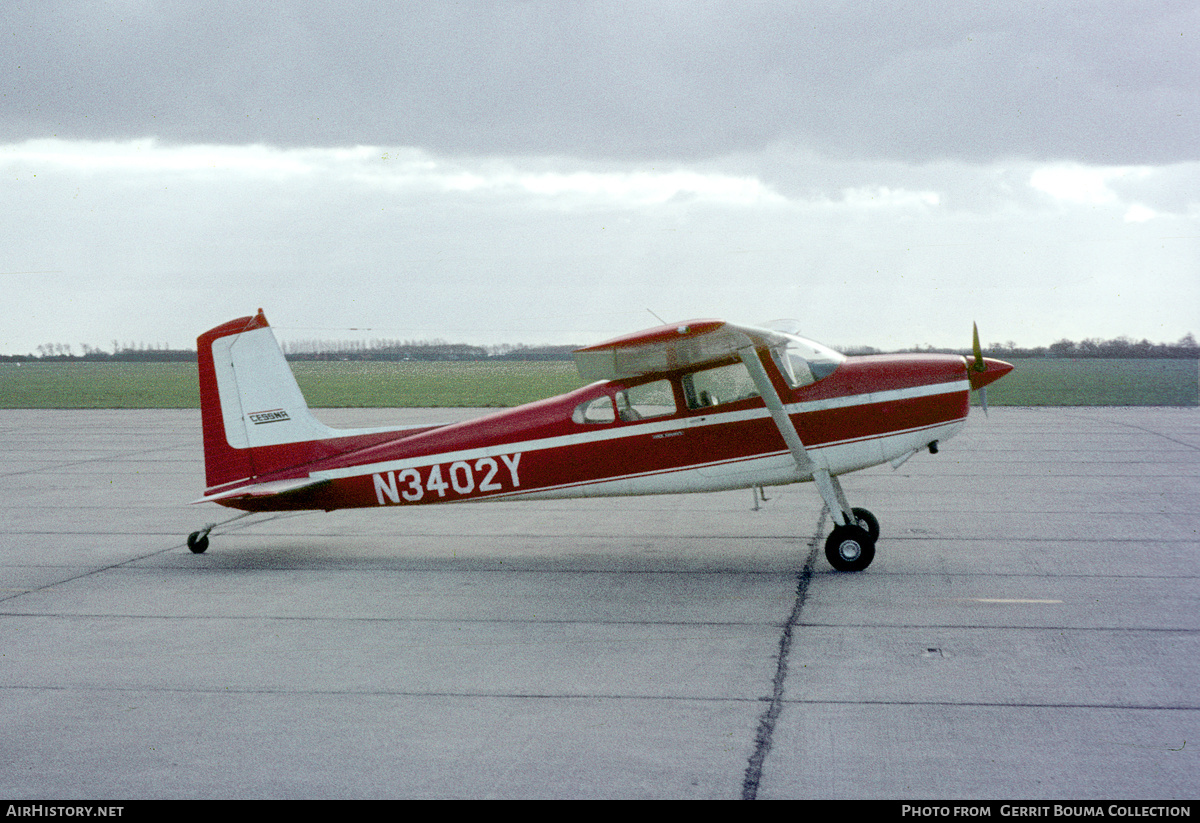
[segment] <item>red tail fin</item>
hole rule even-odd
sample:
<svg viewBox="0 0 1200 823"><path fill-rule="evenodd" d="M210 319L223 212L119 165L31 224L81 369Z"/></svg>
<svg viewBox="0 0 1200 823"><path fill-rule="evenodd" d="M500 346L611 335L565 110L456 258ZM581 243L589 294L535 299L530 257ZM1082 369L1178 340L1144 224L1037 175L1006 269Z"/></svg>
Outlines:
<svg viewBox="0 0 1200 823"><path fill-rule="evenodd" d="M314 419L261 309L256 315L231 321L202 334L197 342L207 485L209 489L273 474L362 445L359 436L370 430L338 431Z"/></svg>
<svg viewBox="0 0 1200 823"><path fill-rule="evenodd" d="M230 321L201 334L197 340L199 380L206 476L206 485L210 488L256 476L251 450L244 448L233 448L227 435L220 388L214 362L213 343L219 339L262 328L268 328L267 321L261 310L255 315ZM222 362L222 369L232 369L232 362ZM240 422L230 421L233 426L241 426Z"/></svg>

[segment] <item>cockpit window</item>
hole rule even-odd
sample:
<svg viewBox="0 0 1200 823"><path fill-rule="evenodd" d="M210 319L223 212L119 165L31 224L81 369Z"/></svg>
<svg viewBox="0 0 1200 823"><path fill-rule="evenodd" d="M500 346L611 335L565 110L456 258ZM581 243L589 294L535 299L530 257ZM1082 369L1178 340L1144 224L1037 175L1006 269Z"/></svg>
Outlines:
<svg viewBox="0 0 1200 823"><path fill-rule="evenodd" d="M807 385L827 377L845 360L845 356L816 342L792 335L787 335L789 342L771 349L772 357L790 387L797 388Z"/></svg>
<svg viewBox="0 0 1200 823"><path fill-rule="evenodd" d="M682 382L688 406L692 410L729 403L759 395L745 364L739 363L699 371L684 375Z"/></svg>

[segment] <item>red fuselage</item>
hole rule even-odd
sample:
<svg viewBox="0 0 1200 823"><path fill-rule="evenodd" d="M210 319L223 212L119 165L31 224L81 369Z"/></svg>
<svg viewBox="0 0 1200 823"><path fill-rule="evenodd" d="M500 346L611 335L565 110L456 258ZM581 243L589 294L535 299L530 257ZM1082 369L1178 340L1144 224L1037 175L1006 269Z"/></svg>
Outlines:
<svg viewBox="0 0 1200 823"><path fill-rule="evenodd" d="M285 465L289 468L252 478L258 484L306 478L324 481L291 494L221 499L222 505L253 511L393 506L503 498L576 497L711 491L812 480L799 469L759 395L700 405L683 369L643 379L600 381L563 395L451 425L259 447L264 465ZM815 465L836 475L902 458L957 433L967 418L971 385L967 360L957 355L884 355L847 358L825 377L793 389L765 353L761 360ZM623 399L652 382L659 396L651 414L621 411ZM590 421L580 409L608 407L607 396L618 412ZM986 361L995 378L1012 368L995 360Z"/></svg>

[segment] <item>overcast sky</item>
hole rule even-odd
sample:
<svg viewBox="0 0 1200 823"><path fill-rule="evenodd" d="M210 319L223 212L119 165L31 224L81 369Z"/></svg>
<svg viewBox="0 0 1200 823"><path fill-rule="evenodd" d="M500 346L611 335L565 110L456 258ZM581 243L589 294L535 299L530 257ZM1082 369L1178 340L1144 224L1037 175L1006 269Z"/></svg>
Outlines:
<svg viewBox="0 0 1200 823"><path fill-rule="evenodd" d="M263 307L281 339L436 338L475 343L591 343L667 321L713 316L746 323L795 317L808 335L835 346L968 346L972 320L987 340L1042 346L1060 339L1122 336L1168 343L1200 330L1200 2L954 2L545 2L208 2L9 0L5 7L0 85L0 272L6 296L0 353L27 353L48 342L111 347L113 341L190 347L204 329Z"/></svg>

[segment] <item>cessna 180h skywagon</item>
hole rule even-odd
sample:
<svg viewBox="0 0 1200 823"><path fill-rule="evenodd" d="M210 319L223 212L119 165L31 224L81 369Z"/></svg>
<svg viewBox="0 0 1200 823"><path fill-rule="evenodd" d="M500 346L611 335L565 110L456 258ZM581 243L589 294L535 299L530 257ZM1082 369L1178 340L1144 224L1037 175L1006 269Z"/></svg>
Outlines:
<svg viewBox="0 0 1200 823"><path fill-rule="evenodd" d="M213 502L248 513L402 506L450 502L706 492L813 481L836 523L824 546L828 560L839 571L861 571L872 562L880 526L868 510L850 506L838 478L842 474L889 462L896 466L923 449L932 453L966 424L970 389L982 389L1011 370L1012 365L982 356L976 330L973 359L956 355L884 355L848 357L790 332L787 322L757 328L708 319L663 326L576 350L577 369L589 385L563 395L449 425L348 430L327 427L312 416L262 311L225 323L197 338L207 489L200 502ZM191 551L205 552L214 523L188 536Z"/></svg>

